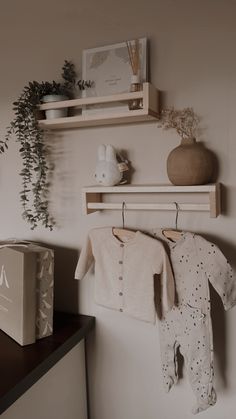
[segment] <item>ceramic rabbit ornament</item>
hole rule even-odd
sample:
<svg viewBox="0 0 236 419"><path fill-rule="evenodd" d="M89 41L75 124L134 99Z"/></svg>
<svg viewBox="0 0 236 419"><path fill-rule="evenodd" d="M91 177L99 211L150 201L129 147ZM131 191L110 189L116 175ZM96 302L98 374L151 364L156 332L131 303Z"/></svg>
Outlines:
<svg viewBox="0 0 236 419"><path fill-rule="evenodd" d="M122 182L123 176L124 171L128 171L127 161L126 163L123 159L123 163L118 163L116 156L116 151L112 145L105 145L103 144L98 146L98 160L96 165L95 178L96 182L101 185L106 186L113 186L122 183L126 182Z"/></svg>

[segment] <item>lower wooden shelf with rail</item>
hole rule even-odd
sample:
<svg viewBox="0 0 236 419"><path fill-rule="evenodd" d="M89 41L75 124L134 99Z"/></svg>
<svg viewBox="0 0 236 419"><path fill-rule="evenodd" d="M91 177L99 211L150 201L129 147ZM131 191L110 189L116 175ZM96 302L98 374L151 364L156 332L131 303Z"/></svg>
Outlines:
<svg viewBox="0 0 236 419"><path fill-rule="evenodd" d="M221 186L220 182L215 184L191 186L157 185L122 185L109 187L97 186L84 187L82 190L82 196L83 214L89 214L95 211L102 210L121 210L123 205L124 199L120 202L116 203L104 202L103 197L106 194L127 194L125 195L134 194L149 194L153 195L162 194L178 194L180 197L177 202L179 211L202 211L209 212L211 218L217 217L221 212L221 201L220 196ZM172 201L157 203L130 203L125 198L125 210L161 210L163 211L176 210L176 203ZM188 202L182 202L183 198L185 201L187 196L193 195L197 194L198 196L207 195L207 202L200 202L198 201L194 203Z"/></svg>

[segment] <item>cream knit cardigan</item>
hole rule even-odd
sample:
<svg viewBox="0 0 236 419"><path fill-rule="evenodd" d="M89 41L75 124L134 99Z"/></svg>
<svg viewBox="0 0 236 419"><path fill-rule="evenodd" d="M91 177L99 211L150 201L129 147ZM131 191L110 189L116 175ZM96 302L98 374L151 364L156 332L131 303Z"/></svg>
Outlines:
<svg viewBox="0 0 236 419"><path fill-rule="evenodd" d="M75 273L75 279L82 279L88 271L94 261L95 263L95 300L97 304L119 311L136 318L148 322L155 323L156 319L156 313L154 299L154 274L161 274L161 293L160 297L162 306L162 311L166 312L170 310L174 303L175 291L172 271L168 257L161 242L138 231L136 232L134 237L127 242L123 243L113 235L113 231L112 227L94 229L90 231L86 243L81 252Z"/></svg>

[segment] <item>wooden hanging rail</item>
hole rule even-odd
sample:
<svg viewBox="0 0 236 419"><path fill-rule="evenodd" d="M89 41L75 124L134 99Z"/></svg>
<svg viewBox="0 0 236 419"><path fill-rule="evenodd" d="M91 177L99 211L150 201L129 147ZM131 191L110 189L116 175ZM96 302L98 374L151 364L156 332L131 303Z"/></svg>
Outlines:
<svg viewBox="0 0 236 419"><path fill-rule="evenodd" d="M208 194L208 203L182 203L178 201L179 211L202 211L209 212L212 219L216 217L221 213L220 198L220 183L213 184L194 186L155 185L128 185L108 187L98 186L86 187L82 189L83 214L88 214L100 210L121 210L122 206L122 202L118 203L111 203L103 202L103 194L164 194L162 193L169 194L175 193L184 195L189 194ZM125 201L125 210L160 210L164 211L169 210L176 210L176 206L174 202L166 203L130 203Z"/></svg>
<svg viewBox="0 0 236 419"><path fill-rule="evenodd" d="M155 121L158 119L159 107L159 94L157 89L150 83L143 83L143 90L136 92L124 93L99 97L89 97L85 98L68 100L59 102L52 102L40 105L38 109L43 110L66 108L82 108L89 105L116 103L124 104L133 99L142 99L142 108L135 110L123 110L115 109L112 113L101 107L101 112L94 114L86 112L79 115L53 119L42 119L38 121L41 128L46 129L55 129L96 126L137 122L151 121Z"/></svg>

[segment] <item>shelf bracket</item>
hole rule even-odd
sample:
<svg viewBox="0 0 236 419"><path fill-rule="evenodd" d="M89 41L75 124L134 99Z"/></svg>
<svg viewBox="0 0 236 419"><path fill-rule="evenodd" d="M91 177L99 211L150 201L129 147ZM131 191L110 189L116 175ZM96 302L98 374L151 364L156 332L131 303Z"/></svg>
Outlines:
<svg viewBox="0 0 236 419"><path fill-rule="evenodd" d="M98 192L87 192L86 190L82 190L82 200L83 210L83 214L87 214L86 215L94 212L98 210L99 209L94 209L90 208L90 204L98 204L102 202L102 194Z"/></svg>
<svg viewBox="0 0 236 419"><path fill-rule="evenodd" d="M209 192L209 196L210 212L210 217L212 218L216 218L221 212L221 185L222 184L219 183L215 184L215 190Z"/></svg>

